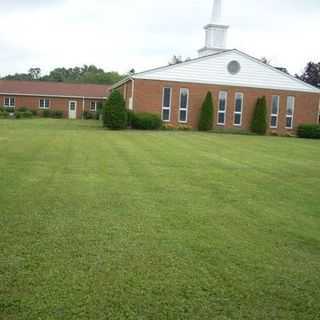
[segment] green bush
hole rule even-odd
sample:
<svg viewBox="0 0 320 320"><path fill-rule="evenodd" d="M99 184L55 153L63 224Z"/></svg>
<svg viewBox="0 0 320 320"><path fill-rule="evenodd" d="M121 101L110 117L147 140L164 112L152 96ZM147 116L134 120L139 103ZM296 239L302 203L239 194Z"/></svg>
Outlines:
<svg viewBox="0 0 320 320"><path fill-rule="evenodd" d="M52 110L51 113L51 117L56 119L60 119L64 117L64 115L63 111L57 110Z"/></svg>
<svg viewBox="0 0 320 320"><path fill-rule="evenodd" d="M47 109L45 110L43 110L41 115L43 116L41 117L47 118L51 117L51 111Z"/></svg>
<svg viewBox="0 0 320 320"><path fill-rule="evenodd" d="M1 111L0 109L0 119L4 119L9 118L10 114L8 112L4 111Z"/></svg>
<svg viewBox="0 0 320 320"><path fill-rule="evenodd" d="M33 117L33 115L31 111L17 111L15 114L15 118L18 119L25 119L29 118L29 119Z"/></svg>
<svg viewBox="0 0 320 320"><path fill-rule="evenodd" d="M149 113L131 113L130 116L131 126L133 129L144 130L157 130L161 128L162 126L162 122L160 116L155 114Z"/></svg>
<svg viewBox="0 0 320 320"><path fill-rule="evenodd" d="M267 130L267 106L266 97L262 97L257 99L257 101L252 120L251 125L251 131L257 134L261 135L265 135Z"/></svg>
<svg viewBox="0 0 320 320"><path fill-rule="evenodd" d="M200 113L198 126L198 130L201 131L208 131L212 129L213 127L213 118L214 110L212 97L211 92L208 92L202 106Z"/></svg>
<svg viewBox="0 0 320 320"><path fill-rule="evenodd" d="M132 122L135 115L135 113L133 111L129 110L127 112L127 121L128 127L132 127Z"/></svg>
<svg viewBox="0 0 320 320"><path fill-rule="evenodd" d="M92 119L95 120L99 120L99 117L98 112L96 112L84 111L82 115L83 119L88 120Z"/></svg>
<svg viewBox="0 0 320 320"><path fill-rule="evenodd" d="M26 107L21 107L17 109L18 112L22 112L31 111Z"/></svg>
<svg viewBox="0 0 320 320"><path fill-rule="evenodd" d="M299 126L297 130L297 134L299 138L318 139L320 139L320 125L308 124L303 124Z"/></svg>
<svg viewBox="0 0 320 320"><path fill-rule="evenodd" d="M106 102L104 106L103 113L103 126L110 129L115 130L126 129L127 127L127 111L125 107L125 102L123 97L119 91L115 90L114 90L109 97Z"/></svg>
<svg viewBox="0 0 320 320"><path fill-rule="evenodd" d="M15 111L16 111L14 107L4 107L4 111L8 112L9 113L15 113Z"/></svg>

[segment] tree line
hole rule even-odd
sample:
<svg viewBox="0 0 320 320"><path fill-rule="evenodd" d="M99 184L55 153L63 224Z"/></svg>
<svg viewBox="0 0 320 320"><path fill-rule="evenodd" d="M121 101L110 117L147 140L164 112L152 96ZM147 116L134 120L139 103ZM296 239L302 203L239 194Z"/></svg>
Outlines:
<svg viewBox="0 0 320 320"><path fill-rule="evenodd" d="M114 84L122 79L127 75L122 75L115 71L105 72L104 70L93 65L89 66L85 65L81 67L65 68L64 67L56 68L47 75L42 75L42 72L40 68L33 68L29 69L28 73L17 73L12 75L8 75L0 79L7 80L19 80L42 81L52 81L56 82L77 83L107 84Z"/></svg>

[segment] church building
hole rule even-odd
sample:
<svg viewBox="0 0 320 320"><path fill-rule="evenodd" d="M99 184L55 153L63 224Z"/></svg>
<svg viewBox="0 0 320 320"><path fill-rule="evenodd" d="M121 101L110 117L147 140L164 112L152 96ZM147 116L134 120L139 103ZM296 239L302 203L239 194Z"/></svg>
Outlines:
<svg viewBox="0 0 320 320"><path fill-rule="evenodd" d="M268 116L268 131L283 134L295 130L300 123L319 123L320 105L320 90L237 49L226 49L226 40L229 27L221 22L221 0L215 0L211 20L209 24L205 26L205 46L198 51L199 57L195 59L134 74L113 86L113 88L121 91L126 101L127 108L136 112L149 112L159 114L164 122L174 126L187 125L193 128L197 127L201 106L207 93L211 92L213 97L215 110L214 123L214 128L237 128L245 130L249 129L257 99L263 96L267 98Z"/></svg>

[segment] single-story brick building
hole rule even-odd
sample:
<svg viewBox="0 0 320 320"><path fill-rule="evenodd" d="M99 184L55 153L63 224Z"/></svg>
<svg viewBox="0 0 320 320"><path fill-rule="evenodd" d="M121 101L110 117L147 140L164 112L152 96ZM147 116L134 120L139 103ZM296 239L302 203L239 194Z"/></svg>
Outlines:
<svg viewBox="0 0 320 320"><path fill-rule="evenodd" d="M109 94L110 86L106 85L84 84L73 84L57 82L37 81L26 81L4 80L0 80L0 106L18 108L26 107L31 110L44 110L48 109L63 112L64 117L72 119L81 119L83 111L90 111L95 112L97 109L99 104L103 102Z"/></svg>
<svg viewBox="0 0 320 320"><path fill-rule="evenodd" d="M132 75L114 85L113 88L121 91L126 101L128 109L138 112L150 112L159 114L164 122L177 126L181 124L197 127L201 106L208 91L212 93L215 107L214 126L228 129L233 128L249 129L256 102L259 97L265 96L268 104L268 114L269 132L274 131L282 133L294 130L300 123L318 123L320 112L320 90L278 69L236 49L229 50L225 49L227 31L229 27L221 22L221 0L215 0L211 23L205 26L206 34L206 42L205 47L199 50L199 57L188 61L158 68Z"/></svg>

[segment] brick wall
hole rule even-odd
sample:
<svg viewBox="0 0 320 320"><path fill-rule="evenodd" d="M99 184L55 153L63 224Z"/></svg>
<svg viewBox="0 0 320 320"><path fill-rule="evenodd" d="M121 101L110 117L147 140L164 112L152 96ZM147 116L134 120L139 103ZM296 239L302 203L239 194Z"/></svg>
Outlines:
<svg viewBox="0 0 320 320"><path fill-rule="evenodd" d="M50 103L50 110L61 111L64 113L64 118L68 118L69 105L69 101L77 101L77 118L80 119L82 115L83 107L83 99L65 98L60 98L53 97L44 99L49 99ZM26 107L31 110L36 110L40 111L39 104L39 100L45 97L29 96L18 96L10 95L9 97L14 97L15 99L16 108L18 109L22 107ZM85 107L85 111L90 111L90 102L92 101L103 102L103 99L85 99L84 101ZM0 95L0 106L4 106L4 100L5 96Z"/></svg>
<svg viewBox="0 0 320 320"><path fill-rule="evenodd" d="M276 131L280 134L290 130L285 129L286 119L286 106L287 96L295 96L294 130L301 123L318 123L319 94L315 93L310 93L263 89L225 86L199 84L191 83L183 83L163 81L145 80L135 80L134 91L134 110L137 112L152 112L160 115L162 108L162 94L164 86L172 88L171 119L171 124L178 125L180 88L185 88L189 89L189 119L188 124L195 128L197 127L199 113L203 100L209 90L213 95L215 110L215 127L222 127L217 125L217 107L219 91L228 91L228 100L225 126L221 126L228 129L236 127L233 124L234 120L235 98L236 91L244 94L244 103L242 117L242 129L249 130L253 112L258 97L266 96L268 107L268 123L270 127L270 117L272 96L276 95L280 96L280 110L278 120L278 129L269 129L269 131ZM124 91L124 85L119 89ZM132 84L127 83L127 88Z"/></svg>

